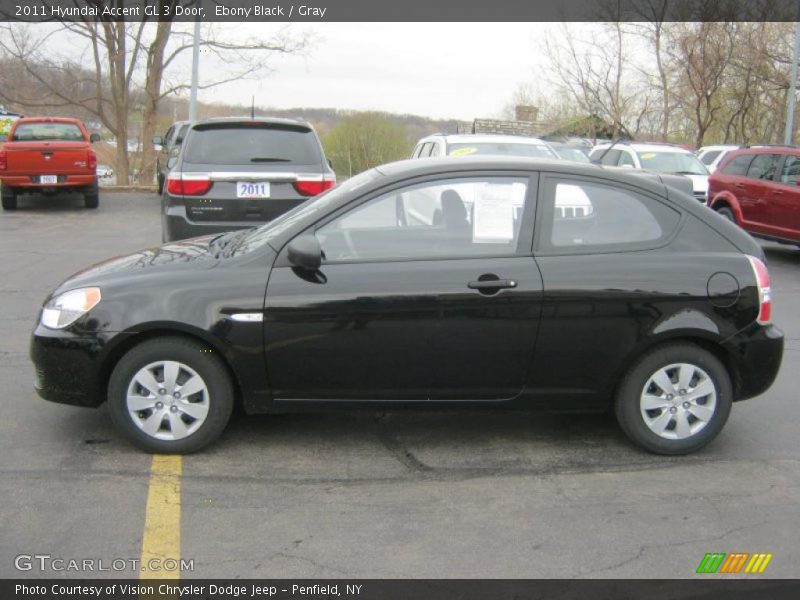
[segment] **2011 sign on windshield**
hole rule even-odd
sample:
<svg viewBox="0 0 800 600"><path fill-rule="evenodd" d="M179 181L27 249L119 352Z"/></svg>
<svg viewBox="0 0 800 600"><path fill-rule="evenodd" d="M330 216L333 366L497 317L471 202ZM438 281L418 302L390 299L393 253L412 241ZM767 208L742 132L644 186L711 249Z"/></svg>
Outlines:
<svg viewBox="0 0 800 600"><path fill-rule="evenodd" d="M237 198L270 198L270 182L237 182Z"/></svg>

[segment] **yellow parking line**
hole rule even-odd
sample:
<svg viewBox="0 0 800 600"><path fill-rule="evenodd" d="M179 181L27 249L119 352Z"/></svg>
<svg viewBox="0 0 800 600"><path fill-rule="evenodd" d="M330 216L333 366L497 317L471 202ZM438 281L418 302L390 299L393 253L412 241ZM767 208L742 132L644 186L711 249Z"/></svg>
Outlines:
<svg viewBox="0 0 800 600"><path fill-rule="evenodd" d="M170 455L154 455L152 461L141 555L141 562L143 570L141 574L141 579L180 579L180 570L147 570L149 565L160 565L166 560L180 562L181 540L181 489L182 457Z"/></svg>

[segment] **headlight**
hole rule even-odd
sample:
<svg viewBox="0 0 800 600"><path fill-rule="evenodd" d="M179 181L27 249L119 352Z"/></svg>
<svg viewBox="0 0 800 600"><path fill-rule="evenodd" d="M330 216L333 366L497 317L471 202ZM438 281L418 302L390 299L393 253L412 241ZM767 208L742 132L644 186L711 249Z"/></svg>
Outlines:
<svg viewBox="0 0 800 600"><path fill-rule="evenodd" d="M41 324L51 329L62 329L70 325L97 305L101 299L100 288L92 287L72 290L53 298L44 306L41 317Z"/></svg>

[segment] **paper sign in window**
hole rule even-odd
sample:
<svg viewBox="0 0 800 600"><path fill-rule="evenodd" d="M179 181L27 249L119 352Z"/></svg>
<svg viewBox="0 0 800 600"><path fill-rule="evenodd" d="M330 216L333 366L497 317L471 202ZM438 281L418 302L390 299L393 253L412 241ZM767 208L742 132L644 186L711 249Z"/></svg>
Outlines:
<svg viewBox="0 0 800 600"><path fill-rule="evenodd" d="M476 190L474 213L473 243L505 243L514 239L514 202L508 187L487 186Z"/></svg>

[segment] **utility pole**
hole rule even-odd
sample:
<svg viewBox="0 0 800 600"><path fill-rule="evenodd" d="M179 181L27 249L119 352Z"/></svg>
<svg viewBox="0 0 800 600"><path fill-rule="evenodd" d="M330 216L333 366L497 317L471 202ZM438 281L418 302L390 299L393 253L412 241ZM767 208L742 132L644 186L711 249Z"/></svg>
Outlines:
<svg viewBox="0 0 800 600"><path fill-rule="evenodd" d="M791 145L793 141L794 118L796 98L798 71L798 60L800 60L800 21L795 22L795 35L791 73L790 89L788 94L786 126L785 130L784 141L784 145ZM798 2L798 13L800 13L800 2Z"/></svg>
<svg viewBox="0 0 800 600"><path fill-rule="evenodd" d="M200 12L201 0L197 0L197 4L198 14L195 21L194 28L193 53L192 70L192 75L189 112L189 121L192 122L196 121L197 107L197 97L199 73L199 56L200 34Z"/></svg>

